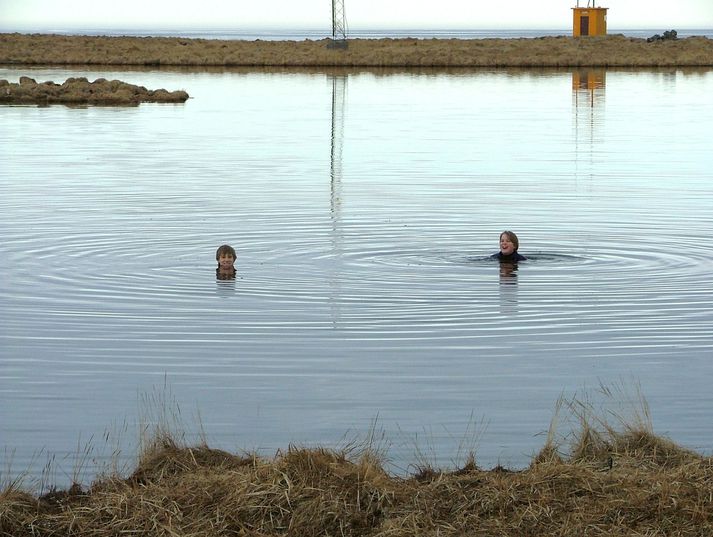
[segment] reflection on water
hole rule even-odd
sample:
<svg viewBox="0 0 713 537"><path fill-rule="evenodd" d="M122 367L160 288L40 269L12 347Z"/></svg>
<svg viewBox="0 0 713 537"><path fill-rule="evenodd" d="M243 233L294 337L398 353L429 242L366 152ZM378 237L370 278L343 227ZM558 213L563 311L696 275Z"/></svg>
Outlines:
<svg viewBox="0 0 713 537"><path fill-rule="evenodd" d="M500 309L500 314L513 314L517 312L518 297L517 294L517 277L518 263L499 263L499 279L500 285L499 289Z"/></svg>
<svg viewBox="0 0 713 537"><path fill-rule="evenodd" d="M600 68L580 68L572 72L572 88L575 93L575 97L582 96L589 94L589 98L590 106L594 107L595 99L595 91L596 93L596 100L603 101L603 92L595 90L603 90L606 86L606 69Z"/></svg>
<svg viewBox="0 0 713 537"><path fill-rule="evenodd" d="M347 75L343 74L329 76L332 82L331 138L330 166L332 214L336 221L338 218L340 199L340 186L342 175L342 165L345 107L346 101Z"/></svg>
<svg viewBox="0 0 713 537"><path fill-rule="evenodd" d="M517 276L518 264L516 263L499 263L500 279L501 283L510 284L515 284Z"/></svg>
<svg viewBox="0 0 713 537"><path fill-rule="evenodd" d="M594 162L597 145L597 139L600 135L597 131L597 122L602 120L602 113L605 103L606 70L599 68L581 68L572 71L572 89L575 132L574 137L576 145L577 163L577 177L583 177L592 178L595 166Z"/></svg>
<svg viewBox="0 0 713 537"><path fill-rule="evenodd" d="M216 280L234 280L236 276L236 270L232 269L218 268L216 271Z"/></svg>
<svg viewBox="0 0 713 537"><path fill-rule="evenodd" d="M605 104L606 70L599 68L582 68L572 72L572 88L574 115L576 125L578 130L589 128L592 136L596 117L595 108L602 108Z"/></svg>
<svg viewBox="0 0 713 537"><path fill-rule="evenodd" d="M224 298L229 297L235 294L236 290L236 286L235 275L229 278L219 277L216 280L216 291L217 295Z"/></svg>
<svg viewBox="0 0 713 537"><path fill-rule="evenodd" d="M331 232L332 256L336 259L340 259L343 253L342 248L343 239L342 235L341 214L342 193L341 189L345 115L347 84L348 78L347 74L340 73L327 75L332 83L331 131L330 174L330 213L332 224ZM339 297L341 293L339 268L339 264L332 264L333 268L329 276L330 296L330 306L333 328L337 328L341 313L341 309Z"/></svg>
<svg viewBox="0 0 713 537"><path fill-rule="evenodd" d="M426 432L439 464L450 463L473 414L489 422L476 453L480 465L524 465L538 448L559 394L627 377L641 381L658 430L693 448L711 449L713 437L703 426L713 404L708 382L713 344L710 269L713 252L713 184L710 180L711 71L650 72L600 71L378 71L374 72L266 71L101 71L0 69L0 78L64 79L69 76L117 78L146 86L188 90L192 98L183 106L143 105L137 108L0 107L0 268L0 350L0 435L18 473L33 465L32 454L44 448L60 455L75 452L78 438L99 437L118 420L136 419L136 396L168 382L186 416L196 410L213 446L270 452L291 442L333 444L350 432L366 434L376 416L392 442L390 456L398 468L414 460L413 438ZM508 268L490 260L501 229L517 229L527 262ZM213 278L215 245L230 242L240 252L234 279ZM131 441L119 446L128 460Z"/></svg>

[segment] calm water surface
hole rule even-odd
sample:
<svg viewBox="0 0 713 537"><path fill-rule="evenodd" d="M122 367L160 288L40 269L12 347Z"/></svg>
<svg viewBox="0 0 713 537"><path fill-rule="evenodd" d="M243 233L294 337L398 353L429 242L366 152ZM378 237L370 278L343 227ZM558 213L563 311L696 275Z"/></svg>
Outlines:
<svg viewBox="0 0 713 537"><path fill-rule="evenodd" d="M479 464L524 466L541 446L558 396L621 381L639 383L651 407L655 431L706 453L713 447L711 379L713 375L713 142L713 71L582 72L552 71L219 72L119 71L5 68L0 77L16 81L22 74L62 83L69 76L117 78L151 88L186 89L192 97L185 105L145 104L135 108L0 107L0 455L4 480L24 471L38 477L49 458L55 467L51 478L62 484L82 465L88 473L116 448L130 462L147 393L178 408L191 442L202 425L210 445L231 450L256 449L268 455L290 443L335 445L351 434L364 437L374 424L390 441L389 458L398 471L417 460L415 444L436 464L449 465L475 425L481 430L476 447ZM508 275L489 259L502 229L515 229L530 260ZM215 281L215 248L226 241L239 250L235 281ZM80 465L76 452L88 443L95 447Z"/></svg>

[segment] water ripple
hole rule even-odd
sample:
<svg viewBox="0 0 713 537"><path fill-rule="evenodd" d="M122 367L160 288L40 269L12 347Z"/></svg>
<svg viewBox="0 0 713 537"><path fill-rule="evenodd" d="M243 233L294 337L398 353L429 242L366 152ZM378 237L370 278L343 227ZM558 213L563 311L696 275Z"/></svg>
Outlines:
<svg viewBox="0 0 713 537"><path fill-rule="evenodd" d="M332 80L325 73L195 73L156 71L91 73L156 87L185 87L193 97L184 107L142 106L131 110L3 107L0 134L0 317L0 409L0 434L19 450L52 441L52 448L73 450L78 430L97 434L113 420L135 413L135 395L169 379L185 407L200 406L207 430L233 446L278 448L294 441L332 441L351 427L364 431L378 414L390 430L421 431L424 427L459 424L474 412L493 420L486 445L478 452L485 464L525 461L526 440L545 428L561 390L632 375L641 381L665 430L691 444L713 445L713 438L699 427L710 403L710 358L713 354L713 277L713 192L709 178L710 73L669 77L608 73L606 89L582 106L573 99L571 73L507 74L495 72L437 76L350 74L341 161L333 161ZM491 257L502 229L516 229L527 261L505 268ZM226 241L238 249L236 280L215 281L215 248ZM659 134L678 122L686 125L686 143ZM433 443L448 458L454 439L440 434ZM58 78L65 70L41 70Z"/></svg>

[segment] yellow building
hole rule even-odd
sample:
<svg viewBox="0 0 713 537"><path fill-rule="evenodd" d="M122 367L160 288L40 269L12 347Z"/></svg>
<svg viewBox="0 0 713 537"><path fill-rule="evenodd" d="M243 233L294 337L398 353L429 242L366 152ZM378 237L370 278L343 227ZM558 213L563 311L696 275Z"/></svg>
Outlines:
<svg viewBox="0 0 713 537"><path fill-rule="evenodd" d="M579 5L573 8L573 37L586 36L595 36L606 35L607 31L607 12L608 8L594 7L594 1L592 0L592 7L579 7Z"/></svg>

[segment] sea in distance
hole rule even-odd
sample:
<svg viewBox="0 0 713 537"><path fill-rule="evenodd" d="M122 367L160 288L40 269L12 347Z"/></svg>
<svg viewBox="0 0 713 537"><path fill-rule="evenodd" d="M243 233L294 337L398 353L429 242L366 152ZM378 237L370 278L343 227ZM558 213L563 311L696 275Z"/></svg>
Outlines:
<svg viewBox="0 0 713 537"><path fill-rule="evenodd" d="M0 32L43 33L66 35L96 35L152 37L179 37L201 39L236 40L290 40L297 41L331 38L331 31L329 27L315 28L280 29L270 28L235 29L223 28L150 29L100 28L55 28L49 27L39 28L3 28L0 22ZM358 39L406 38L435 39L534 38L548 36L569 36L572 32L571 28L537 29L457 29L453 28L435 29L417 29L392 28L384 29L350 28L347 33L349 38ZM665 31L675 29L679 38L698 36L713 38L713 29L689 28L678 29L665 27L654 29L624 29L610 28L608 34L622 34L628 37L647 38Z"/></svg>
<svg viewBox="0 0 713 537"><path fill-rule="evenodd" d="M74 478L86 483L109 462L131 466L145 424L174 420L188 442L270 455L292 444L334 446L371 435L387 446L388 468L404 474L422 460L446 468L472 449L480 466L524 467L542 446L559 396L581 394L617 414L626 415L627 397L610 399L607 386L626 386L648 400L655 432L706 454L713 450L713 394L713 182L711 173L713 69L577 70L449 69L338 70L141 68L0 66L0 78L62 81L69 77L118 79L152 88L185 89L192 97L183 105L143 104L137 107L1 106L0 115L0 477L4 483L24 474L30 486L65 485ZM503 229L517 231L527 262L504 268L491 258ZM236 279L216 280L215 249L230 242L238 252Z"/></svg>

